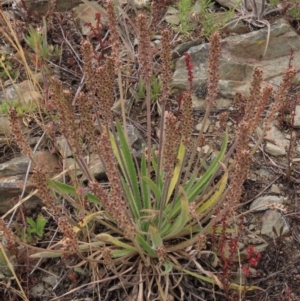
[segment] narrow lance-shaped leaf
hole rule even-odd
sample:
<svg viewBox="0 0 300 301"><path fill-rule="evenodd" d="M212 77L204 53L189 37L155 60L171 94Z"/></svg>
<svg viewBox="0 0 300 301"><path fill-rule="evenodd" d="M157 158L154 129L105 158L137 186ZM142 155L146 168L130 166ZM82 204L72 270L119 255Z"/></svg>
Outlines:
<svg viewBox="0 0 300 301"><path fill-rule="evenodd" d="M225 171L224 175L222 177L216 185L218 186L217 191L202 205L195 211L198 213L202 213L211 208L215 206L216 204L220 199L222 195L225 190L228 179L228 171L225 166L224 164L220 163L223 168Z"/></svg>
<svg viewBox="0 0 300 301"><path fill-rule="evenodd" d="M67 184L65 184L55 180L47 180L47 185L52 189L62 194L70 194L76 197L78 196L76 189L72 186ZM100 205L100 203L97 197L90 193L86 193L88 194L86 195L89 201L95 204Z"/></svg>
<svg viewBox="0 0 300 301"><path fill-rule="evenodd" d="M121 152L124 158L124 162L125 162L129 177L129 179L133 192L135 200L136 203L139 210L143 209L142 208L142 205L141 200L137 173L136 169L128 143L128 142L122 128L120 123L117 123L117 127L118 133L120 140Z"/></svg>
<svg viewBox="0 0 300 301"><path fill-rule="evenodd" d="M220 151L218 155L213 161L208 169L201 178L195 185L188 194L188 198L189 202L190 202L194 201L197 196L204 190L212 177L215 174L219 167L219 163L223 160L226 150L228 141L228 135L227 130L224 136L223 143Z"/></svg>
<svg viewBox="0 0 300 301"><path fill-rule="evenodd" d="M125 243L118 239L106 233L102 233L95 236L101 241L108 242L109 242L115 245L116 246L120 247L127 250L136 252L137 251L136 248L130 245Z"/></svg>
<svg viewBox="0 0 300 301"><path fill-rule="evenodd" d="M161 231L163 239L167 239L173 237L183 229L188 221L189 221L189 203L186 194L181 186L179 188L181 196L181 210L179 215L173 223L171 227L167 229L167 233L163 227Z"/></svg>
<svg viewBox="0 0 300 301"><path fill-rule="evenodd" d="M228 140L228 136L226 131L223 142L222 147L218 155L214 160L207 171L204 174L198 182L197 180L195 184L187 193L186 191L188 202L190 203L195 200L195 199L206 187L206 186L213 175L215 174L219 167L219 162L221 162L224 157L227 145ZM180 204L176 198L174 205L172 212L167 215L171 218L173 218L179 213L180 209ZM177 198L181 198L180 194Z"/></svg>
<svg viewBox="0 0 300 301"><path fill-rule="evenodd" d="M155 249L159 247L163 246L163 241L159 232L157 228L151 225L149 227L149 232L153 246L154 250Z"/></svg>
<svg viewBox="0 0 300 301"><path fill-rule="evenodd" d="M168 203L176 185L177 185L179 180L180 180L181 174L180 175L181 169L181 165L183 164L183 160L185 155L186 149L183 143L181 141L179 148L177 158L177 162L175 168L174 167L173 177L172 177L168 192L167 198L165 203L167 204Z"/></svg>

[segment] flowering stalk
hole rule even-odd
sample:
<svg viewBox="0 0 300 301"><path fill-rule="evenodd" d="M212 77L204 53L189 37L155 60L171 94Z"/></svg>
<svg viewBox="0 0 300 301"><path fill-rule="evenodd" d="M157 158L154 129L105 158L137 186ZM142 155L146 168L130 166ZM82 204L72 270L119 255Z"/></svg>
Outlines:
<svg viewBox="0 0 300 301"><path fill-rule="evenodd" d="M147 23L147 17L143 14L139 14L137 18L137 22L139 43L139 51L138 55L141 67L141 76L145 79L146 93L147 118L147 138L148 157L147 159L148 169L150 172L151 150L151 83L150 81L152 73L151 58L151 53L150 48L151 50L150 36L149 29Z"/></svg>

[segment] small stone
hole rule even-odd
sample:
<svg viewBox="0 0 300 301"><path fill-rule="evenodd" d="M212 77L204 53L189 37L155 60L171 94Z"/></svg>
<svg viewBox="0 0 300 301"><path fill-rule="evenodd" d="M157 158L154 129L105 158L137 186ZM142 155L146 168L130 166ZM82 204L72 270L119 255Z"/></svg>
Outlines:
<svg viewBox="0 0 300 301"><path fill-rule="evenodd" d="M211 123L211 122L208 118L207 120L204 127L204 132L207 132L208 129ZM202 126L202 122L200 122L200 123L196 125L196 130L199 131L201 130Z"/></svg>
<svg viewBox="0 0 300 301"><path fill-rule="evenodd" d="M295 112L294 123L294 128L300 128L300 106L296 106Z"/></svg>
<svg viewBox="0 0 300 301"><path fill-rule="evenodd" d="M258 170L254 172L254 173L263 178L270 179L272 179L273 175L269 170L262 168Z"/></svg>
<svg viewBox="0 0 300 301"><path fill-rule="evenodd" d="M285 234L289 231L290 228L287 222L284 218L278 211L274 210L267 210L264 215L262 219L263 223L262 225L261 234L264 234L274 239L279 237ZM274 228L276 232L275 234L274 232Z"/></svg>
<svg viewBox="0 0 300 301"><path fill-rule="evenodd" d="M207 95L208 90L207 87L207 81L205 81L203 82L198 84L195 89L194 92L197 97L201 99L205 99Z"/></svg>
<svg viewBox="0 0 300 301"><path fill-rule="evenodd" d="M286 154L286 153L285 149L274 144L269 142L268 141L265 147L265 152L271 155L276 156L282 156Z"/></svg>
<svg viewBox="0 0 300 301"><path fill-rule="evenodd" d="M248 227L249 230L253 230L257 227L253 224L250 224Z"/></svg>
<svg viewBox="0 0 300 301"><path fill-rule="evenodd" d="M72 156L72 152L68 144L66 139L62 136L61 136L57 138L56 137L56 142L58 149L60 153L63 157L67 157L67 158Z"/></svg>
<svg viewBox="0 0 300 301"><path fill-rule="evenodd" d="M133 0L132 2L135 6L135 7L139 9L144 7L148 5L149 1L150 0Z"/></svg>
<svg viewBox="0 0 300 301"><path fill-rule="evenodd" d="M11 132L10 124L8 116L0 116L0 135L7 136L8 136L12 133Z"/></svg>
<svg viewBox="0 0 300 301"><path fill-rule="evenodd" d="M279 185L274 184L271 186L271 190L270 191L275 194L281 194L280 190L278 186Z"/></svg>
<svg viewBox="0 0 300 301"><path fill-rule="evenodd" d="M268 203L273 204L283 204L283 198L277 197L279 196L270 195L268 196L259 197L252 202L250 206L250 210L257 211L255 212L267 210L269 207Z"/></svg>

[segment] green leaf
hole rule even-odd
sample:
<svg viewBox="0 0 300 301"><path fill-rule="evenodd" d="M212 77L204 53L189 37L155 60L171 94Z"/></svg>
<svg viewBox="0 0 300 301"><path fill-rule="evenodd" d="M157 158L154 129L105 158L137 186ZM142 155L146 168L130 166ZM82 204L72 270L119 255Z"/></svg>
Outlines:
<svg viewBox="0 0 300 301"><path fill-rule="evenodd" d="M141 164L141 179L142 177L141 184L141 189L143 204L143 208L147 210L151 209L151 198L150 191L148 185L143 179L143 178L147 176L148 172L147 171L147 167L146 158L144 154L142 155ZM144 232L148 232L149 222L144 222L142 225L142 229L140 229Z"/></svg>
<svg viewBox="0 0 300 301"><path fill-rule="evenodd" d="M162 234L163 239L168 239L175 236L178 233L183 229L190 218L189 215L189 203L186 194L181 186L179 188L181 196L181 210L179 215L173 223L169 229L162 229Z"/></svg>
<svg viewBox="0 0 300 301"><path fill-rule="evenodd" d="M171 272L173 268L173 264L170 262L166 262L164 263L163 264L164 268L165 268L163 272L162 271L162 275L166 275L170 273Z"/></svg>
<svg viewBox="0 0 300 301"><path fill-rule="evenodd" d="M70 194L76 197L77 197L77 193L76 190L73 186L59 182L60 181L51 180L47 180L47 183L50 188L57 192L61 194ZM93 194L89 193L87 193L87 197L89 201L95 204L100 205L98 198L96 198Z"/></svg>
<svg viewBox="0 0 300 301"><path fill-rule="evenodd" d="M138 252L134 251L136 252L126 249L122 249L120 250L112 250L111 253L113 258L125 257L132 256L136 253Z"/></svg>
<svg viewBox="0 0 300 301"><path fill-rule="evenodd" d="M44 229L46 224L48 223L47 219L45 219L42 215L38 215L36 223L37 228L36 226L37 231L36 233L40 238L43 237L44 233Z"/></svg>
<svg viewBox="0 0 300 301"><path fill-rule="evenodd" d="M184 187L189 187L190 189L184 193L188 194L187 195L188 202L190 203L195 200L206 187L210 180L217 171L219 167L219 162L221 162L224 157L225 154L228 141L228 134L226 131L221 149L217 157L214 159L209 168L204 174L199 181L197 181L191 188L190 185L192 182L187 183L189 184ZM173 207L171 206L167 206L165 213L166 214L168 215L170 219L174 218L179 213L180 209L180 205L181 205L179 201L182 195L178 195L173 205ZM170 208L172 208L172 212L171 213Z"/></svg>
<svg viewBox="0 0 300 301"><path fill-rule="evenodd" d="M132 252L136 252L137 251L136 248L130 245L125 243L114 237L106 233L102 233L95 236L101 241L108 242L109 242L117 246Z"/></svg>
<svg viewBox="0 0 300 301"><path fill-rule="evenodd" d="M151 190L154 194L156 200L160 200L161 198L161 190L160 192L159 188L149 177L143 176L142 179L143 182L146 183Z"/></svg>
<svg viewBox="0 0 300 301"><path fill-rule="evenodd" d="M125 180L130 192L131 192L133 197L129 199L129 204L132 210L135 219L139 219L140 215L140 210L142 209L142 205L140 191L139 187L138 176L131 152L123 130L121 125L118 121L116 125L120 143L120 156L122 157L121 163L124 176Z"/></svg>
<svg viewBox="0 0 300 301"><path fill-rule="evenodd" d="M36 223L32 218L28 217L27 216L26 220L29 225L34 229L36 228Z"/></svg>
<svg viewBox="0 0 300 301"><path fill-rule="evenodd" d="M160 234L157 228L151 225L149 227L149 233L151 237L151 240L153 245L153 249L155 249L159 247L163 246L163 242Z"/></svg>
<svg viewBox="0 0 300 301"><path fill-rule="evenodd" d="M142 180L141 182L141 186L143 199L143 208L146 209L150 209L151 207L151 201L150 197L149 188L146 182ZM146 158L144 154L142 155L141 164L141 175L142 179L147 176L147 169Z"/></svg>
<svg viewBox="0 0 300 301"><path fill-rule="evenodd" d="M199 214L200 214L213 207L214 207L221 197L226 187L226 186L228 179L228 171L226 170L224 174L217 184L217 191L203 204L195 211Z"/></svg>
<svg viewBox="0 0 300 301"><path fill-rule="evenodd" d="M166 201L166 205L168 203L171 196L173 192L175 187L180 179L181 175L181 167L183 163L183 160L185 155L186 149L183 143L181 141L179 148L177 158L177 163L174 169L173 176L170 183L167 197Z"/></svg>
<svg viewBox="0 0 300 301"><path fill-rule="evenodd" d="M194 201L197 196L205 189L210 180L219 168L219 162L222 162L223 159L226 151L228 140L228 133L226 132L224 136L223 143L220 151L218 155L213 161L207 170L203 175L201 178L188 193L188 198L189 202L190 202Z"/></svg>
<svg viewBox="0 0 300 301"><path fill-rule="evenodd" d="M164 176L164 172L162 170L159 174L158 169L158 161L157 156L155 152L156 151L152 151L152 161L151 159L152 166L155 172L155 177L157 180L160 191L162 191L164 181L163 180Z"/></svg>
<svg viewBox="0 0 300 301"><path fill-rule="evenodd" d="M149 245L147 241L145 241L145 239L141 236L143 235L137 234L136 240L141 247L142 249L143 250L148 253L148 256L155 258L156 256L156 254L152 247Z"/></svg>

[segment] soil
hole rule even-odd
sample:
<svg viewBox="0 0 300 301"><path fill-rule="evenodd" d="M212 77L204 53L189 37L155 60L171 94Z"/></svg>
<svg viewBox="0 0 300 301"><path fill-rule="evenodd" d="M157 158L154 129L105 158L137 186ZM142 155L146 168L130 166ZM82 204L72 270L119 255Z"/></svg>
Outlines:
<svg viewBox="0 0 300 301"><path fill-rule="evenodd" d="M261 289L246 293L242 298L238 295L225 294L221 291L187 276L182 279L182 286L184 290L184 301L193 300L215 300L219 301L232 300L265 301L300 301L300 240L299 183L299 165L295 168L290 177L286 174L287 158L269 158L262 149L254 155L248 178L244 185L244 195L239 209L240 213L247 211L249 207L249 202L262 192L272 181L281 187L286 198L287 212L285 217L290 225L290 232L275 239L261 237L268 243L268 247L261 253L262 256L253 272L247 279L247 284L258 286ZM41 281L43 277L60 274L61 278L55 287L46 286L48 295L54 298L68 292L72 293L65 297L51 300L97 300L99 294L106 300L130 300L120 293L109 293L108 288L88 285L92 280L89 276L88 268L69 269L64 267L78 264L78 258L68 258L66 262L59 258L38 262L37 260L29 260L22 250L18 250L18 276L26 293ZM81 84L82 73L80 61L76 55L80 55L80 43L82 39L82 34L73 20L71 12L59 13L53 12L48 25L48 44L63 46L61 57L50 59L51 73L60 79L75 94ZM128 120L134 124L142 134L146 132L146 109L142 101L134 103L129 112ZM0 295L6 300L20 300L11 286L11 280L6 278L0 284ZM31 24L34 28L42 25L41 19L33 15L28 19L23 19L18 15L13 15L17 23L25 33ZM17 146L13 143L0 147L1 163L11 158L19 153ZM194 32L190 32L188 37L173 33L176 38L174 45L197 38L201 35L201 25L199 21ZM45 242L37 241L36 247L47 247L47 238L50 240L57 227L55 221L51 219L45 237ZM153 129L157 128L159 124L159 115L157 111L157 105L153 103ZM136 91L137 87L137 72L135 66L131 66L133 82L130 87ZM212 111L210 118L212 127L216 126L221 111ZM271 180L257 175L258 170L263 167L271 173ZM36 216L40 212L37 207L36 212L20 212L16 218L16 222L22 220L22 214ZM282 131L290 131L289 125L278 119L278 125ZM156 29L157 33L166 28L170 29L170 25L162 21ZM178 109L175 94L169 108L175 113ZM297 92L300 85L295 85L291 91L291 96L298 97ZM20 79L24 80L26 78L24 69L19 64ZM254 228L259 229L261 225L259 215L256 216ZM46 300L45 293L43 297L31 297L29 301ZM204 112L195 111L195 124ZM207 133L207 140L214 144L214 137ZM245 224L245 229L250 223L252 215L249 215ZM20 34L21 43L26 50L26 44ZM230 117L235 125L235 116L232 111ZM234 124L231 128L231 140L234 136ZM154 141L158 139L154 129L153 136ZM12 11L11 6L5 6L5 10ZM73 294L71 290L83 286ZM31 272L34 266L38 266L34 273ZM91 39L97 46L97 39ZM246 237L248 232L247 228L244 232ZM134 16L134 12L130 11L128 13ZM100 269L98 277L102 277ZM5 44L3 38L0 43ZM236 271L237 266L231 268ZM63 38L63 33L68 36ZM206 37L202 36L204 42ZM69 46L65 43L67 39ZM32 51L27 48L28 53ZM50 151L51 146L47 145ZM120 117L116 113L116 118ZM208 263L204 261L204 265Z"/></svg>

